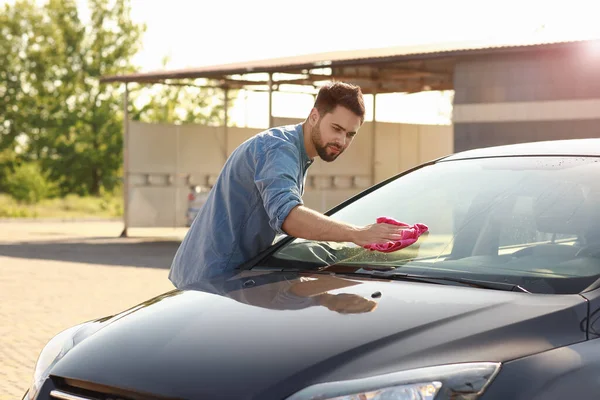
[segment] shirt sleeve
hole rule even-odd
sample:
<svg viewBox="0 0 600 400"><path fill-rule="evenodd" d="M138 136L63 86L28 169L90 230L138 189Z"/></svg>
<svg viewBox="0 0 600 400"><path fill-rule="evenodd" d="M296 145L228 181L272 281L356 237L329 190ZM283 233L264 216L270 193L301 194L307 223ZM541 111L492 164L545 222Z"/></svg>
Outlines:
<svg viewBox="0 0 600 400"><path fill-rule="evenodd" d="M300 171L298 156L294 147L290 145L278 145L270 148L260 154L257 161L254 181L262 199L265 210L269 218L269 224L274 231L278 234L286 234L282 229L283 222L293 208L303 203L299 189L299 183L297 182Z"/></svg>

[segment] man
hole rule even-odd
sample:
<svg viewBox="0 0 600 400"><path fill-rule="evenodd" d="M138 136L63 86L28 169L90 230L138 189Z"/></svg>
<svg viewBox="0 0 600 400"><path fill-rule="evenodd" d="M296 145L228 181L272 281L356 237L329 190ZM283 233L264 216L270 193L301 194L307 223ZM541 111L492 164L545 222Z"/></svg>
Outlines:
<svg viewBox="0 0 600 400"><path fill-rule="evenodd" d="M374 224L363 227L355 226L336 221L303 205L302 197L307 170L316 156L327 162L332 162L348 148L364 121L365 108L360 87L338 82L320 88L315 104L306 120L300 124L269 129L256 135L243 143L230 155L208 197L175 255L170 271L169 278L178 289L232 270L271 245L277 234L285 234L303 239L338 242L351 242L360 246L390 242L401 238L399 227L387 224Z"/></svg>

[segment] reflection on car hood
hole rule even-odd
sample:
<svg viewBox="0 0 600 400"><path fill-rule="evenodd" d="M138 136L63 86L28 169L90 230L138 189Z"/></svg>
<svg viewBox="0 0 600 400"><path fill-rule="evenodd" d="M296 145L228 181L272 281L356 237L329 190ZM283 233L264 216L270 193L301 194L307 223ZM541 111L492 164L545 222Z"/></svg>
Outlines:
<svg viewBox="0 0 600 400"><path fill-rule="evenodd" d="M178 398L231 398L248 399L283 398L308 385L318 382L359 377L423 366L472 361L504 361L584 340L581 324L586 312L586 305L580 296L552 296L407 282L349 278L338 275L285 273L281 272L259 273L246 272L242 275L207 283L193 289L171 292L148 302L105 327L78 345L61 360L52 371L53 375Z"/></svg>

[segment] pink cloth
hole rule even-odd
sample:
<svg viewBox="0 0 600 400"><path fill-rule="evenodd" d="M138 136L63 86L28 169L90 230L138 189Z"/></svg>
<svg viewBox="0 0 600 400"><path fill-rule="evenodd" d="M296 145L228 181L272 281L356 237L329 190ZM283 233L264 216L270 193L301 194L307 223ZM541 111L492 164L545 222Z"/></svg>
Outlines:
<svg viewBox="0 0 600 400"><path fill-rule="evenodd" d="M370 244L363 247L373 251L388 252L392 252L409 246L416 242L422 234L428 231L428 227L426 225L418 223L411 226L407 224L388 217L379 217L376 223L386 223L401 226L405 226L409 228L400 231L402 238L395 241L382 244Z"/></svg>

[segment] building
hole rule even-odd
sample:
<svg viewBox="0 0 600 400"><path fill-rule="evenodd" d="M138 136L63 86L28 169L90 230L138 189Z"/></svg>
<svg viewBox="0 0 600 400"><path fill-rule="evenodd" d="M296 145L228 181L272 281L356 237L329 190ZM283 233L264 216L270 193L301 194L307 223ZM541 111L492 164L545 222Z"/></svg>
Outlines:
<svg viewBox="0 0 600 400"><path fill-rule="evenodd" d="M519 43L475 41L471 42L337 52L168 71L149 72L103 77L102 82L126 83L135 82L148 84L161 83L175 84L179 81L194 78L208 78L226 92L233 88L250 88L269 92L269 126L276 125L272 113L272 93L284 85L316 87L322 82L336 79L359 84L365 94L454 90L453 125L443 133L427 131L427 127L385 127L374 119L367 130L370 137L370 157L363 161L368 163L350 177L343 191L334 196L334 202L390 175L406 169L431 157L479 147L554 139L600 137L600 40L556 41L533 39ZM322 200L342 177L334 175L323 178L332 185L320 187L318 181L313 188L321 191L315 202L323 212L333 204ZM246 134L238 132L235 140L228 139L233 130L226 126L217 134L223 136L225 153ZM399 163L383 165L382 147L387 152L392 146ZM135 151L135 147L130 147L125 159L126 181L133 176L127 155ZM179 178L170 171L166 183L177 182ZM205 180L213 176L220 161L215 162ZM437 148L434 152L422 152L427 147ZM183 200L173 200L180 208ZM411 157L416 150L421 156ZM125 135L130 125L126 122ZM126 210L132 205L127 200ZM402 148L411 150L402 154ZM186 198L179 193L176 198Z"/></svg>

